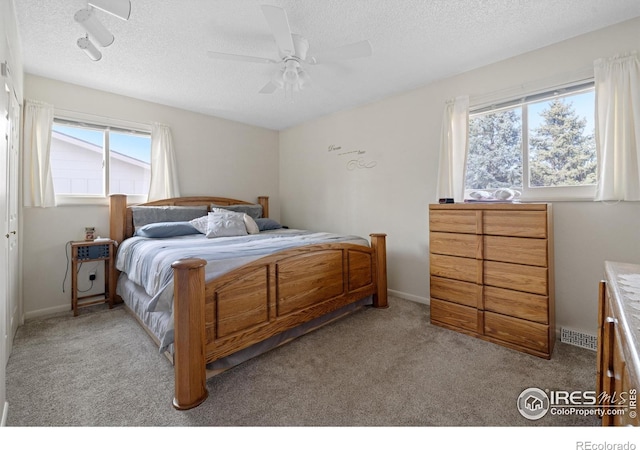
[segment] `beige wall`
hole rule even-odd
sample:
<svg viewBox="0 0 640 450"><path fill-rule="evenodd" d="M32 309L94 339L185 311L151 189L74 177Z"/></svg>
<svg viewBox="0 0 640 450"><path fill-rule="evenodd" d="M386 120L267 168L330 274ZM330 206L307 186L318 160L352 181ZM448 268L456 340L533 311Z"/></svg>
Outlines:
<svg viewBox="0 0 640 450"><path fill-rule="evenodd" d="M133 99L39 77L28 74L25 78L25 98L48 102L60 109L142 123L160 122L171 126L178 165L181 195L216 195L255 201L259 195L268 195L270 199L270 216L279 219L280 205L278 191L278 132ZM82 239L84 226L94 226L98 235L106 236L108 232L108 208L104 206L60 206L55 208L24 208L23 259L24 313L27 318L49 313L68 310L70 306L69 274L63 287L67 267L66 246L67 241ZM92 265L87 264L79 279L86 280L84 274ZM99 272L97 283L103 280Z"/></svg>
<svg viewBox="0 0 640 450"><path fill-rule="evenodd" d="M472 103L507 95L522 88L566 81L591 69L593 60L640 48L640 18L575 38L553 46L485 67L362 107L338 113L280 132L280 189L282 205L281 221L291 226L363 234L385 231L388 235L388 270L390 291L407 298L428 303L429 296L428 263L428 203L436 201L436 184L441 121L445 101L459 95L470 94ZM557 326L595 334L597 289L605 259L640 263L640 203L605 204L589 202L554 202ZM347 170L347 162L358 157L363 158L363 163L376 162L374 167ZM342 148L331 151L331 145Z"/></svg>

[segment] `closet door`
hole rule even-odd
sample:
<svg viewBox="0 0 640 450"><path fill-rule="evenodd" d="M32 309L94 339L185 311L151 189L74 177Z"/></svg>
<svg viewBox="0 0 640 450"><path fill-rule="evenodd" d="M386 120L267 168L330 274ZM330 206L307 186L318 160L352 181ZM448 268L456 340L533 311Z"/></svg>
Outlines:
<svg viewBox="0 0 640 450"><path fill-rule="evenodd" d="M9 355L8 333L7 325L9 321L8 316L8 275L9 238L8 213L8 192L9 182L7 177L9 164L8 138L9 130L7 118L9 113L9 95L5 88L5 78L0 78L0 367L0 411L5 407L5 368Z"/></svg>
<svg viewBox="0 0 640 450"><path fill-rule="evenodd" d="M18 201L19 181L19 146L20 106L13 88L10 84L9 88L8 99L9 106L7 131L8 136L7 140L8 154L7 181L8 185L7 204L8 241L7 246L7 272L8 277L7 284L7 334L8 332L6 359L10 355L14 337L20 321L20 293L19 284L20 272L19 249L19 205Z"/></svg>
<svg viewBox="0 0 640 450"><path fill-rule="evenodd" d="M20 319L20 295L19 282L20 272L19 249L19 205L18 201L19 183L19 142L20 108L13 86L9 69L3 63L0 89L0 113L2 117L0 129L0 173L3 179L0 189L0 238L3 242L0 246L0 302L2 326L1 331L2 363L6 364L12 349L12 344Z"/></svg>

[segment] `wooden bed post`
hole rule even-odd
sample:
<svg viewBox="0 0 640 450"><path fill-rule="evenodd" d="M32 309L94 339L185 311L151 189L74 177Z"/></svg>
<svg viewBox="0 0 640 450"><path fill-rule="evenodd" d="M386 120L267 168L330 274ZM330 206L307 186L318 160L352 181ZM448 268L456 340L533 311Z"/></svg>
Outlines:
<svg viewBox="0 0 640 450"><path fill-rule="evenodd" d="M206 260L195 258L178 260L172 264L174 271L174 352L175 394L173 405L176 409L183 410L190 409L197 406L206 400L208 393L206 386L205 349L205 283L204 268L206 264Z"/></svg>
<svg viewBox="0 0 640 450"><path fill-rule="evenodd" d="M263 211L262 216L264 218L269 218L269 197L267 196L259 196L258 198L258 202L262 207Z"/></svg>
<svg viewBox="0 0 640 450"><path fill-rule="evenodd" d="M377 290L373 297L373 306L377 308L388 308L387 291L387 276L386 253L386 234L382 233L370 234L371 240L371 246L375 253L376 272L377 284Z"/></svg>
<svg viewBox="0 0 640 450"><path fill-rule="evenodd" d="M110 238L119 244L124 240L126 227L125 223L126 219L127 197L123 194L114 194L109 197L110 230L109 234Z"/></svg>

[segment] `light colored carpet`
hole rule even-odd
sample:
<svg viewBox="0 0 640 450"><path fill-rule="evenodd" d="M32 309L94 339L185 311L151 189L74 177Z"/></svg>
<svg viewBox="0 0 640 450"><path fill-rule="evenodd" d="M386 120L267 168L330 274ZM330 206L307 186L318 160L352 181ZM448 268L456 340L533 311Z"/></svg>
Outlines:
<svg viewBox="0 0 640 450"><path fill-rule="evenodd" d="M396 298L390 298L390 308L382 310L366 308L208 380L209 397L200 407L187 411L176 411L171 404L173 393L173 371L170 364L132 317L121 306L108 311L103 305L85 309L75 318L68 314L32 320L19 328L7 369L8 426L597 426L600 422L594 417L548 415L535 422L521 416L516 407L517 398L525 388L576 390L594 390L596 353L558 342L551 360L545 360L431 325L428 306Z"/></svg>

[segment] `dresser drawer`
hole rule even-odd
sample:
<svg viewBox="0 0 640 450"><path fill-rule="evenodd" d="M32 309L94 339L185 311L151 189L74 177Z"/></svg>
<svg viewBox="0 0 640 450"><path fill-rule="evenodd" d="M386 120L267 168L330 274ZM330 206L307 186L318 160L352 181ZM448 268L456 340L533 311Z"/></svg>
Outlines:
<svg viewBox="0 0 640 450"><path fill-rule="evenodd" d="M430 232L430 251L433 253L472 258L482 259L482 236L473 234L462 234L438 232Z"/></svg>
<svg viewBox="0 0 640 450"><path fill-rule="evenodd" d="M431 276L430 281L430 296L437 299L444 300L476 308L481 304L482 298L482 286L472 283Z"/></svg>
<svg viewBox="0 0 640 450"><path fill-rule="evenodd" d="M547 239L522 238L516 237L492 236L483 236L484 245L483 252L484 259L518 264L539 266L544 267L548 266L547 247Z"/></svg>
<svg viewBox="0 0 640 450"><path fill-rule="evenodd" d="M485 312L484 317L484 334L487 336L544 353L549 353L549 326L490 312Z"/></svg>
<svg viewBox="0 0 640 450"><path fill-rule="evenodd" d="M494 235L520 237L543 238L548 238L547 227L547 215L545 211L497 211L489 210L483 212L483 234Z"/></svg>
<svg viewBox="0 0 640 450"><path fill-rule="evenodd" d="M450 210L431 210L429 216L429 228L431 232L437 231L442 232L477 234L481 234L482 213L478 211Z"/></svg>
<svg viewBox="0 0 640 450"><path fill-rule="evenodd" d="M484 261L484 284L486 285L522 291L547 296L548 294L548 269L543 267L529 266L490 261Z"/></svg>
<svg viewBox="0 0 640 450"><path fill-rule="evenodd" d="M431 321L437 322L476 333L478 330L478 311L474 308L432 298L430 301L430 315Z"/></svg>
<svg viewBox="0 0 640 450"><path fill-rule="evenodd" d="M548 324L549 316L549 300L547 296L540 295L489 286L485 286L483 290L483 303L485 311L490 311L520 318L544 324Z"/></svg>
<svg viewBox="0 0 640 450"><path fill-rule="evenodd" d="M478 260L474 259L435 254L430 254L430 274L436 276L478 284L482 284L482 260Z"/></svg>

